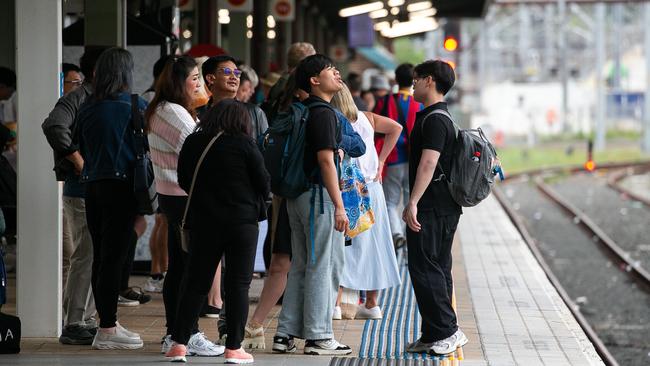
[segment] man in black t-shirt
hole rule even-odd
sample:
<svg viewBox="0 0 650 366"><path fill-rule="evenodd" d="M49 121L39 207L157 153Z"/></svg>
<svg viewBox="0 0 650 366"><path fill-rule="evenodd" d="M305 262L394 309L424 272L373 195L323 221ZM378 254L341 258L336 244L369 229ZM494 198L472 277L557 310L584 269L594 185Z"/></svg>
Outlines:
<svg viewBox="0 0 650 366"><path fill-rule="evenodd" d="M451 249L454 236L462 209L451 196L445 181L445 172L449 173L456 140L456 135L452 120L442 114L432 112L439 110L447 112L447 105L444 101L444 96L451 88L455 81L454 71L448 63L438 60L425 62L415 67L413 83L415 100L424 104L425 108L417 113L416 119L410 138L409 174L410 197L403 213L403 218L407 225L408 264L409 270L422 319L421 338L407 346L407 351L416 353L425 352L440 354L448 354L467 343L467 338L458 327L455 312L452 306L453 283L451 273L452 262Z"/></svg>
<svg viewBox="0 0 650 366"><path fill-rule="evenodd" d="M343 86L340 74L328 57L317 54L305 58L298 66L295 72L297 86L308 93L309 97L303 103L308 106L317 103L326 104L321 106L312 106L306 122L304 168L305 173L312 178L312 188L296 198L286 200L292 235L292 261L273 347L274 352L295 352L296 348L293 337L306 339L304 353L315 355L343 355L351 353L351 348L334 340L332 317L344 263L344 232L349 224L341 196L334 156L342 139L334 110L326 105Z"/></svg>

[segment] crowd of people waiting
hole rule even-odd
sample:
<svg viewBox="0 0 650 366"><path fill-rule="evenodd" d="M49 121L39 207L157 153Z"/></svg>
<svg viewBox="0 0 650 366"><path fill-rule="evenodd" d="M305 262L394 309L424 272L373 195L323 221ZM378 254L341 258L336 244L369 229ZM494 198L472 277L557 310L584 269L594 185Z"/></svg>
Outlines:
<svg viewBox="0 0 650 366"><path fill-rule="evenodd" d="M288 49L288 69L274 85L261 106L249 102L260 79L252 68L224 54L200 62L188 56L165 56L154 65L154 84L141 96L133 95L133 56L123 48L87 47L78 67L68 67L70 85L43 124L43 130L54 151L56 179L64 182L63 209L67 230L69 266L64 284L64 327L60 342L66 344L87 344L96 349L137 349L143 346L142 338L119 323L116 307L136 305L151 300L147 292L163 292L167 333L162 336L162 352L172 361L185 361L187 356L225 356L226 363L252 363L254 357L244 349L265 349L264 324L273 306L284 296L272 350L278 353L296 352L295 338L305 339L304 353L314 355L346 355L353 350L335 339L332 320L347 317L380 320L379 290L400 285L395 250L407 245L408 263L422 319L421 338L406 347L408 352L450 353L468 341L458 326L452 305L451 244L461 211L441 181L441 172L448 171L456 138L451 119L433 110L447 110L443 97L454 86L454 70L444 61L427 61L419 65L402 64L394 71L399 91L393 94L387 79L379 75L372 78L370 92L361 92L361 76L352 73L345 83L332 61L307 43L295 43ZM310 183L298 197L288 198L273 193L259 142L275 119L298 104L309 110L305 127L304 172ZM146 224L137 211L133 187L133 165L139 153L134 121L143 120L147 146L153 165L159 206L151 239L152 271L142 291L128 286L136 243ZM339 179L341 160L351 159L365 180L375 222L369 229L346 241L351 219L343 201ZM269 218L268 238L272 252L259 302L250 320L248 291L252 280L260 222ZM341 293L343 288L361 292L364 302L354 314L341 314ZM220 340L211 342L199 328L199 316L219 317ZM183 238L188 233L190 242L186 247ZM226 293L221 300L222 282Z"/></svg>

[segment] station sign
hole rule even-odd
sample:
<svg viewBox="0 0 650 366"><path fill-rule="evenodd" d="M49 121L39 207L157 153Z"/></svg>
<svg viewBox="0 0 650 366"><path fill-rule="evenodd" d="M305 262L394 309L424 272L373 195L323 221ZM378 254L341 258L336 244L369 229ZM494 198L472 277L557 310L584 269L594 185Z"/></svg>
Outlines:
<svg viewBox="0 0 650 366"><path fill-rule="evenodd" d="M249 13L253 11L253 0L218 0L218 9L226 9L232 12L245 12Z"/></svg>
<svg viewBox="0 0 650 366"><path fill-rule="evenodd" d="M295 0L269 0L269 7L271 15L275 18L276 21L293 21L295 18Z"/></svg>

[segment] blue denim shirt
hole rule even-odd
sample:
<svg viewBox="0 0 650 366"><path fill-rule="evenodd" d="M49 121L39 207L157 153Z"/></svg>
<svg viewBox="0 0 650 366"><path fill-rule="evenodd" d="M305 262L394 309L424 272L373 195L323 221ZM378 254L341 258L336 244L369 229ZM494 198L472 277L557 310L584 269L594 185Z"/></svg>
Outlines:
<svg viewBox="0 0 650 366"><path fill-rule="evenodd" d="M334 109L334 110L341 125L342 138L340 146L350 157L356 158L362 156L365 152L367 148L360 135L354 130L349 121L338 109Z"/></svg>
<svg viewBox="0 0 650 366"><path fill-rule="evenodd" d="M83 104L77 117L76 137L79 144L79 150L84 160L84 166L81 176L81 182L89 182L108 179L128 180L132 178L133 164L136 158L134 129L131 120L131 96L127 93L120 93L113 99L106 99L98 101L91 97ZM141 114L146 107L145 99L139 98L138 108Z"/></svg>

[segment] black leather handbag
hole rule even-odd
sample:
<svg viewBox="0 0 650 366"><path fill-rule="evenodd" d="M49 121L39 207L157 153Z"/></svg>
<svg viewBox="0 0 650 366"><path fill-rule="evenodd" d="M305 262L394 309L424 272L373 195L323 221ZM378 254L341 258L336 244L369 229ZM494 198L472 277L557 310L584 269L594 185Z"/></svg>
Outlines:
<svg viewBox="0 0 650 366"><path fill-rule="evenodd" d="M144 126L141 115L138 109L138 94L131 94L132 122L134 127L136 159L134 165L133 175L134 193L137 205L137 213L140 215L150 215L155 213L158 208L157 194L155 185L154 176L153 164L151 160L147 138L144 132Z"/></svg>

